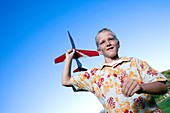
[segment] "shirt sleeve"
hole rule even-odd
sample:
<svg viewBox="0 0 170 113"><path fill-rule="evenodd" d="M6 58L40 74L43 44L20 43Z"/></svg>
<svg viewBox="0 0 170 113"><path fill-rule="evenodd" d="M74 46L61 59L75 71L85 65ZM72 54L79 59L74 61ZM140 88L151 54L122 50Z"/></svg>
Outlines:
<svg viewBox="0 0 170 113"><path fill-rule="evenodd" d="M92 85L91 87L91 82L92 78L93 78L90 70L85 72L84 72L76 76L72 76L71 79L71 83L73 87L73 89L75 92L80 91L91 91L92 87L91 89Z"/></svg>
<svg viewBox="0 0 170 113"><path fill-rule="evenodd" d="M149 66L147 62L139 60L140 59L137 59L138 69L140 70L138 70L140 74L140 75L142 78L144 83L148 83L158 81L165 81L166 83L167 79L163 74L162 74L156 70Z"/></svg>

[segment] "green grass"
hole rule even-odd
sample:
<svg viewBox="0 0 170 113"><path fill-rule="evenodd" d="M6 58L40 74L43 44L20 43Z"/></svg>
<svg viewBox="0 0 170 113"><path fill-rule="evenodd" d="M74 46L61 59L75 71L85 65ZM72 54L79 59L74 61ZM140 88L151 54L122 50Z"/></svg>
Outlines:
<svg viewBox="0 0 170 113"><path fill-rule="evenodd" d="M162 109L164 113L170 113L170 97L169 97L164 100L158 103L158 106Z"/></svg>

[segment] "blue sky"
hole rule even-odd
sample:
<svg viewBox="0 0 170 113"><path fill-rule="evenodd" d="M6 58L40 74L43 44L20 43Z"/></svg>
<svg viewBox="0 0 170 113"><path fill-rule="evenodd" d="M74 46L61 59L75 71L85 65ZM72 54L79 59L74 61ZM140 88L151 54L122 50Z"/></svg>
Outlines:
<svg viewBox="0 0 170 113"><path fill-rule="evenodd" d="M121 47L118 55L123 56L136 57L146 61L154 68L161 72L170 68L170 60L169 62L170 55L168 52L170 48L170 20L170 14L169 16L170 8L170 0L89 0L47 0L49 1L41 0L34 0L25 1L17 0L13 1L7 0L4 1L0 1L0 12L1 16L0 21L0 71L0 113L81 113L97 113L103 109L101 105L93 94L81 92L82 93L74 93L71 88L66 88L61 85L61 77L63 65L65 63L54 64L54 59L66 51L71 48L67 33L67 30L69 30L75 42L77 48L84 49L89 49L96 50L95 42L94 38L98 30L104 27L107 27L113 30L117 35L120 41ZM90 68L100 66L103 62L103 56L80 59L84 67ZM73 68L76 67L75 62L73 62Z"/></svg>

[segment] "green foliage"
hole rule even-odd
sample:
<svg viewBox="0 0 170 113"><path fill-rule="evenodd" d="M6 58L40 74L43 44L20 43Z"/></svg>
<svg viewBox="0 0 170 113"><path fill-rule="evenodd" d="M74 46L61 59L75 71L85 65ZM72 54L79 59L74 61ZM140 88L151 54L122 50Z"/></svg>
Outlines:
<svg viewBox="0 0 170 113"><path fill-rule="evenodd" d="M162 95L154 95L155 101L158 102L163 99L164 94Z"/></svg>
<svg viewBox="0 0 170 113"><path fill-rule="evenodd" d="M170 68L169 70L161 72L165 77L166 75L167 80L168 78L167 85L170 89Z"/></svg>
<svg viewBox="0 0 170 113"><path fill-rule="evenodd" d="M168 92L170 92L170 69L162 72L161 72L168 80L166 84L167 84L168 88ZM163 98L164 94L162 95L154 95L156 102L158 102L163 99L165 98Z"/></svg>
<svg viewBox="0 0 170 113"><path fill-rule="evenodd" d="M158 102L158 106L162 109L164 113L169 113L170 109L170 97L167 98L159 103Z"/></svg>

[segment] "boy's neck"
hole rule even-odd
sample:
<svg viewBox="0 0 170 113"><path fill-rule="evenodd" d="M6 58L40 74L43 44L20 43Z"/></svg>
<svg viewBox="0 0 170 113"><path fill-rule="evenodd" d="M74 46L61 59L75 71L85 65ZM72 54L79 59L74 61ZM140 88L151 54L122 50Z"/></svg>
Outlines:
<svg viewBox="0 0 170 113"><path fill-rule="evenodd" d="M109 58L105 57L105 63L110 63L114 61L116 61L120 59L118 55L114 56L113 58Z"/></svg>

